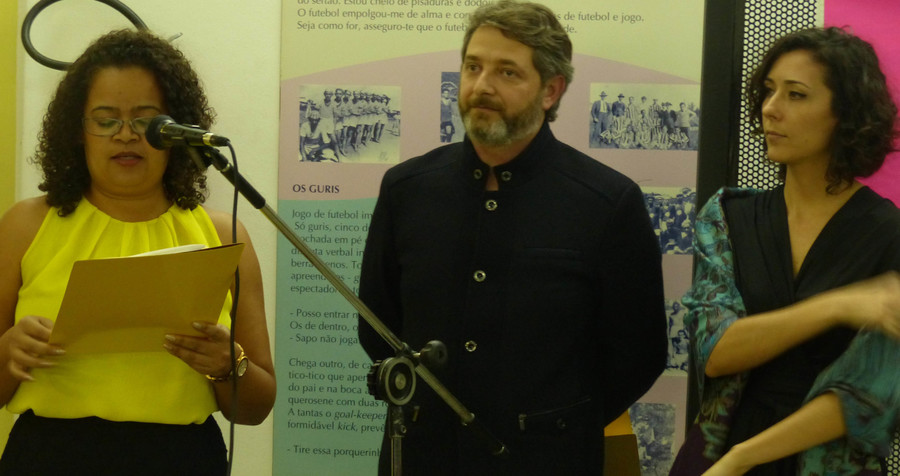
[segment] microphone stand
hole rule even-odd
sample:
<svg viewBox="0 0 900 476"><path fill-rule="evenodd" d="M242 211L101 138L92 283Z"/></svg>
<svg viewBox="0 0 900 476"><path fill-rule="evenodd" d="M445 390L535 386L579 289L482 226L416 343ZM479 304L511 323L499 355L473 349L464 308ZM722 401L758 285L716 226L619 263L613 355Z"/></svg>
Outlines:
<svg viewBox="0 0 900 476"><path fill-rule="evenodd" d="M435 341L430 342L419 352L414 352L389 329L330 268L266 203L264 197L234 169L225 157L214 146L188 147L189 154L200 169L205 170L211 165L224 175L252 205L262 213L359 313L365 320L396 352L396 356L375 363L367 376L370 393L389 404L388 422L392 451L392 475L401 476L401 440L406 431L402 406L412 398L416 385L416 376L423 381L459 416L461 424L474 432L495 456L506 457L509 453L508 448L491 433L434 375L427 367L442 364L446 358L446 351L442 343Z"/></svg>

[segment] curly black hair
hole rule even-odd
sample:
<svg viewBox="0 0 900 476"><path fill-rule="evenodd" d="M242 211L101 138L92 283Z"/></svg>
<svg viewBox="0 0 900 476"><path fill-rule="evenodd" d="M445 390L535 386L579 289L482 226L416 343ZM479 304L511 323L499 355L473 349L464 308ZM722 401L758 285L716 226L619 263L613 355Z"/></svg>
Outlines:
<svg viewBox="0 0 900 476"><path fill-rule="evenodd" d="M59 216L65 216L73 212L92 182L85 159L82 117L90 88L97 72L106 68L141 67L154 75L161 90L168 113L176 122L196 125L209 130L216 114L209 106L198 76L182 53L166 41L145 30L118 30L104 35L92 43L78 59L69 67L60 83L44 117L34 161L42 168L43 178L38 188L45 193L49 206L59 207ZM172 148L163 178L166 197L181 208L192 209L205 201L207 190L205 172L196 166L184 148Z"/></svg>
<svg viewBox="0 0 900 476"><path fill-rule="evenodd" d="M852 182L854 178L870 176L881 167L887 154L894 151L893 142L897 134L895 123L897 108L891 97L875 51L870 44L840 27L803 29L783 36L772 45L748 82L746 94L753 134L762 135L762 110L766 95L765 80L774 64L783 54L798 50L808 51L814 60L826 68L825 83L832 93L831 109L838 121L831 139L831 156L826 175L828 193L835 193ZM786 172L783 164L780 170L782 180Z"/></svg>

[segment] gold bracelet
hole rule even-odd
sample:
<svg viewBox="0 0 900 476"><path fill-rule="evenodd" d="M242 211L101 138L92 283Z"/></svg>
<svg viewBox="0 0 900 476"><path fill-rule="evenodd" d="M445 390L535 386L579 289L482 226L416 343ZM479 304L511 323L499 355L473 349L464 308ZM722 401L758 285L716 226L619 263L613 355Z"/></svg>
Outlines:
<svg viewBox="0 0 900 476"><path fill-rule="evenodd" d="M223 377L215 377L208 374L204 376L209 380L216 383L230 381L236 371L238 379L244 375L249 365L249 360L240 344L235 344L236 350L239 354L234 365L234 370L229 370L229 373Z"/></svg>

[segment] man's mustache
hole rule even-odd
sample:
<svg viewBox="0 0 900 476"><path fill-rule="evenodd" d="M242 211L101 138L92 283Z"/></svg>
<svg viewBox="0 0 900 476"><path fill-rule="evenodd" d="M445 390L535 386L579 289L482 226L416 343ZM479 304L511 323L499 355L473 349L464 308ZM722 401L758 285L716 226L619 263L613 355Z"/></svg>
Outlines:
<svg viewBox="0 0 900 476"><path fill-rule="evenodd" d="M468 108L480 108L482 107L495 110L502 110L502 105L498 102L486 97L479 97L468 101Z"/></svg>

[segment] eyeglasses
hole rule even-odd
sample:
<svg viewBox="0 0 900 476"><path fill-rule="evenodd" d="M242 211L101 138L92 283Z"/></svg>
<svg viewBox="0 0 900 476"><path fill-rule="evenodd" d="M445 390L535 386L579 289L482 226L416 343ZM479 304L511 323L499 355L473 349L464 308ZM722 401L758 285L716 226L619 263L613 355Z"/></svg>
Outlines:
<svg viewBox="0 0 900 476"><path fill-rule="evenodd" d="M134 133L141 135L145 133L150 123L154 117L143 117L133 118L126 121L124 120L112 118L95 118L89 117L82 120L84 129L88 134L107 137L116 135L121 129L123 124L127 122Z"/></svg>

